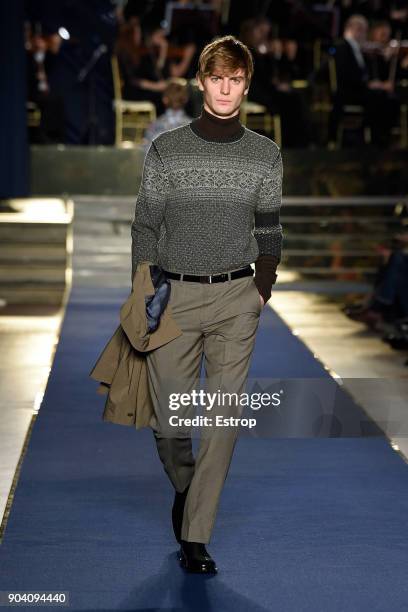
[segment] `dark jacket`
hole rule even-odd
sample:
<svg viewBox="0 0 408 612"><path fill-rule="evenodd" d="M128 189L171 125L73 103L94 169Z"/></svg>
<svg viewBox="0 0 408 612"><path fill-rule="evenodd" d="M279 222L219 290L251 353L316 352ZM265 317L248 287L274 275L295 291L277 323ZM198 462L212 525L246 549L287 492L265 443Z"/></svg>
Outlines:
<svg viewBox="0 0 408 612"><path fill-rule="evenodd" d="M337 96L345 103L360 102L365 95L367 90L368 73L366 69L361 68L356 59L351 45L345 39L335 47L335 55L334 55L336 67L337 87Z"/></svg>

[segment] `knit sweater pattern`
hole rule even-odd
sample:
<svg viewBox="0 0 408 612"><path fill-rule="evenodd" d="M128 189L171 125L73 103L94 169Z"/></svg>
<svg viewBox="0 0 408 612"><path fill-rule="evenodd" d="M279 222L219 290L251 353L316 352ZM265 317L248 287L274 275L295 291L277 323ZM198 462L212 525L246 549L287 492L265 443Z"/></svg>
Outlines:
<svg viewBox="0 0 408 612"><path fill-rule="evenodd" d="M190 123L161 133L154 138L146 155L131 228L132 246L132 279L138 263L142 261L154 262L167 271L200 275L215 274L233 270L255 262L260 255L274 255L280 262L282 246L282 228L279 217L281 204L283 167L280 148L274 141L245 127L235 139L227 142L213 142L203 139L194 131Z"/></svg>

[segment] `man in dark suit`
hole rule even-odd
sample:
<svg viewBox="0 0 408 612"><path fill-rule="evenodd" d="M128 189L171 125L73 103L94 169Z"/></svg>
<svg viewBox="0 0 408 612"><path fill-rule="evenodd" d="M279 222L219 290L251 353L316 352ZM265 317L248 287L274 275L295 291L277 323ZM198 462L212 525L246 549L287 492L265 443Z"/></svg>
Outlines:
<svg viewBox="0 0 408 612"><path fill-rule="evenodd" d="M395 124L399 109L398 101L386 85L377 79L370 80L368 67L363 52L363 45L367 38L368 23L365 17L361 15L353 15L346 21L342 42L335 46L334 53L336 72L337 89L333 96L333 109L329 123L329 140L335 140L337 127L343 113L344 105L360 105L364 107L366 124L371 127L371 137L373 144L384 146L389 145L391 127Z"/></svg>

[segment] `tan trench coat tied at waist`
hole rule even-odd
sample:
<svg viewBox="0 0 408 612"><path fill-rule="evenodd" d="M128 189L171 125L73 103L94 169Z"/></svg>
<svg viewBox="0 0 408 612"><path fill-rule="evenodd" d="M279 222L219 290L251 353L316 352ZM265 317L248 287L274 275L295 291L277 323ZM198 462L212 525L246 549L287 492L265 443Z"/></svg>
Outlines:
<svg viewBox="0 0 408 612"><path fill-rule="evenodd" d="M100 382L96 392L107 395L102 420L119 424L133 426L137 429L149 426L150 419L154 412L148 388L148 383L145 353L166 344L183 333L172 317L171 308L169 302L161 316L159 325L154 332L149 333L146 312L145 297L154 295L155 291L150 272L149 262L142 262L137 265L132 284L132 291L120 310L120 324L106 345L88 376Z"/></svg>

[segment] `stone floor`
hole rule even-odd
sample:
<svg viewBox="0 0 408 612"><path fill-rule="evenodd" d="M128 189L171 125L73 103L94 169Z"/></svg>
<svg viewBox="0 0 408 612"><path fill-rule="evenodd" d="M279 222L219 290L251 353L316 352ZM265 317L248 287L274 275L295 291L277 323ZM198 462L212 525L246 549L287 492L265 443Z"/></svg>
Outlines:
<svg viewBox="0 0 408 612"><path fill-rule="evenodd" d="M63 314L63 308L56 309L48 306L4 306L0 308L0 353L3 357L0 361L0 385L1 389L0 410L0 516L3 516L11 486L24 448L27 432L40 407L52 363L54 352L58 342L59 330Z"/></svg>
<svg viewBox="0 0 408 612"><path fill-rule="evenodd" d="M370 330L363 324L349 320L341 310L344 300L344 296L323 293L292 290L275 291L269 303L292 330L313 352L331 374L348 390L359 405L363 407L367 414L379 423L394 449L408 459L408 412L407 408L408 388L408 368L404 364L408 356L406 352L393 350L388 344L381 340L381 334ZM293 272L281 272L279 279L284 283Z"/></svg>
<svg viewBox="0 0 408 612"><path fill-rule="evenodd" d="M408 458L407 428L405 416L408 381L408 368L403 365L408 355L391 350L376 333L367 331L363 325L349 320L339 309L344 299L338 285L322 285L298 282L292 271L281 269L278 282L268 306L274 308L292 330L338 380L339 384L344 384L366 411L382 424L393 448ZM56 310L49 307L8 307L0 302L0 383L2 391L0 402L0 518L4 515L10 492L18 476L18 469L29 435L30 425L38 412L51 367L66 306ZM96 198L90 197L75 197L73 276L75 283L99 286L130 286L130 224L134 203L130 198Z"/></svg>

